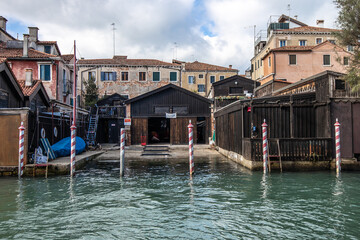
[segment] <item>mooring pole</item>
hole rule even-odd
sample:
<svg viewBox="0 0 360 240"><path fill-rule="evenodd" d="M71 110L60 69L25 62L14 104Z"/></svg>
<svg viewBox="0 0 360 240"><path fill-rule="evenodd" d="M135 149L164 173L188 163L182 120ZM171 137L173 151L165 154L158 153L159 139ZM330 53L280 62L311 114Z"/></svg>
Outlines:
<svg viewBox="0 0 360 240"><path fill-rule="evenodd" d="M23 125L23 122L21 122L21 126L17 129L19 129L19 154L18 171L18 177L21 178L23 174L24 164L24 131L25 129Z"/></svg>
<svg viewBox="0 0 360 240"><path fill-rule="evenodd" d="M189 165L190 175L191 177L194 171L194 167L193 150L193 125L191 124L191 120L189 120L188 130L189 134Z"/></svg>
<svg viewBox="0 0 360 240"><path fill-rule="evenodd" d="M268 149L267 132L267 125L265 120L264 118L264 123L262 124L263 142L263 169L264 173L267 173L268 171Z"/></svg>
<svg viewBox="0 0 360 240"><path fill-rule="evenodd" d="M336 151L336 172L338 175L341 171L341 155L340 138L340 122L339 124L338 119L336 119L336 123L334 124L335 128L335 133Z"/></svg>
<svg viewBox="0 0 360 240"><path fill-rule="evenodd" d="M71 128L71 150L70 169L70 176L72 177L75 173L75 165L76 145L76 43L74 39L74 73L73 92L73 120Z"/></svg>
<svg viewBox="0 0 360 240"><path fill-rule="evenodd" d="M121 138L120 141L120 176L124 176L124 166L125 150L125 129L123 128L121 128L120 133Z"/></svg>

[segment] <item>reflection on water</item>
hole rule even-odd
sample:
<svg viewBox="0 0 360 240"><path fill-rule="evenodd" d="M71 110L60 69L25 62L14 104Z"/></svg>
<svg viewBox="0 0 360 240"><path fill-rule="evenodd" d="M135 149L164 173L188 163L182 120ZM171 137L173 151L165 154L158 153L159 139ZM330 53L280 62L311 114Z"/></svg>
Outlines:
<svg viewBox="0 0 360 240"><path fill-rule="evenodd" d="M360 235L358 224L360 220L360 194L358 190L360 183L360 174L351 172L344 172L338 177L332 172L288 173L273 173L265 175L260 172L251 172L232 162L222 159L195 159L195 174L191 180L188 174L188 162L162 161L142 162L136 161L126 163L125 177L120 178L118 164L103 166L94 165L83 171L78 171L74 179L66 176L49 178L26 178L19 180L15 178L0 178L0 239L240 239L357 239Z"/></svg>

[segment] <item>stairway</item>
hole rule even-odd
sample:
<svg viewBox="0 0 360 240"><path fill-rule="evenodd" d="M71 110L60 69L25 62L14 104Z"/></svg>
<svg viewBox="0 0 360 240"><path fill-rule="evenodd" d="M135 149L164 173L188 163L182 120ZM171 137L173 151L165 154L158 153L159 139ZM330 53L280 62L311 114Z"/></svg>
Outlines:
<svg viewBox="0 0 360 240"><path fill-rule="evenodd" d="M154 145L146 145L148 146L144 146L143 151L141 155L142 156L170 156L169 148L168 146Z"/></svg>
<svg viewBox="0 0 360 240"><path fill-rule="evenodd" d="M95 146L96 144L96 136L98 121L98 107L96 107L96 114L92 114L90 115L88 131L87 132L86 142L88 146Z"/></svg>

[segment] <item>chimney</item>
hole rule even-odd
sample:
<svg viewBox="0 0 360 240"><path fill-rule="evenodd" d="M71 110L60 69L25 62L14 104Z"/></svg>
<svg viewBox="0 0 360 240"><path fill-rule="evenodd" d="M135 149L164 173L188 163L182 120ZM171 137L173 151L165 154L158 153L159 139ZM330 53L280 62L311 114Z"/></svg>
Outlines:
<svg viewBox="0 0 360 240"><path fill-rule="evenodd" d="M6 25L7 19L1 16L0 17L0 28L6 31Z"/></svg>
<svg viewBox="0 0 360 240"><path fill-rule="evenodd" d="M316 20L316 25L319 27L323 28L324 26L324 20Z"/></svg>
<svg viewBox="0 0 360 240"><path fill-rule="evenodd" d="M232 69L232 65L229 65L229 68Z"/></svg>
<svg viewBox="0 0 360 240"><path fill-rule="evenodd" d="M298 19L298 15L294 15L294 18L297 20Z"/></svg>
<svg viewBox="0 0 360 240"><path fill-rule="evenodd" d="M29 31L29 37L30 35L29 40L31 42L37 42L38 40L38 30L40 30L36 27L28 27Z"/></svg>
<svg viewBox="0 0 360 240"><path fill-rule="evenodd" d="M25 86L27 87L31 87L32 85L33 80L32 73L32 69L26 69L25 72Z"/></svg>
<svg viewBox="0 0 360 240"><path fill-rule="evenodd" d="M28 42L29 38L29 35L27 34L23 34L23 39L24 37L23 42L23 57L28 57L28 50L29 40Z"/></svg>

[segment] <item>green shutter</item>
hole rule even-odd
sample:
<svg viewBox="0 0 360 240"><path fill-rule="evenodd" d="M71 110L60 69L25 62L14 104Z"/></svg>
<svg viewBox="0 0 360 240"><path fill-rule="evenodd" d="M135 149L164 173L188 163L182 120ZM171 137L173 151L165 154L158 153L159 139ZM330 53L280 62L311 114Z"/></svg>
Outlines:
<svg viewBox="0 0 360 240"><path fill-rule="evenodd" d="M160 72L153 72L153 81L160 81Z"/></svg>
<svg viewBox="0 0 360 240"><path fill-rule="evenodd" d="M170 81L177 81L177 72L170 72Z"/></svg>

